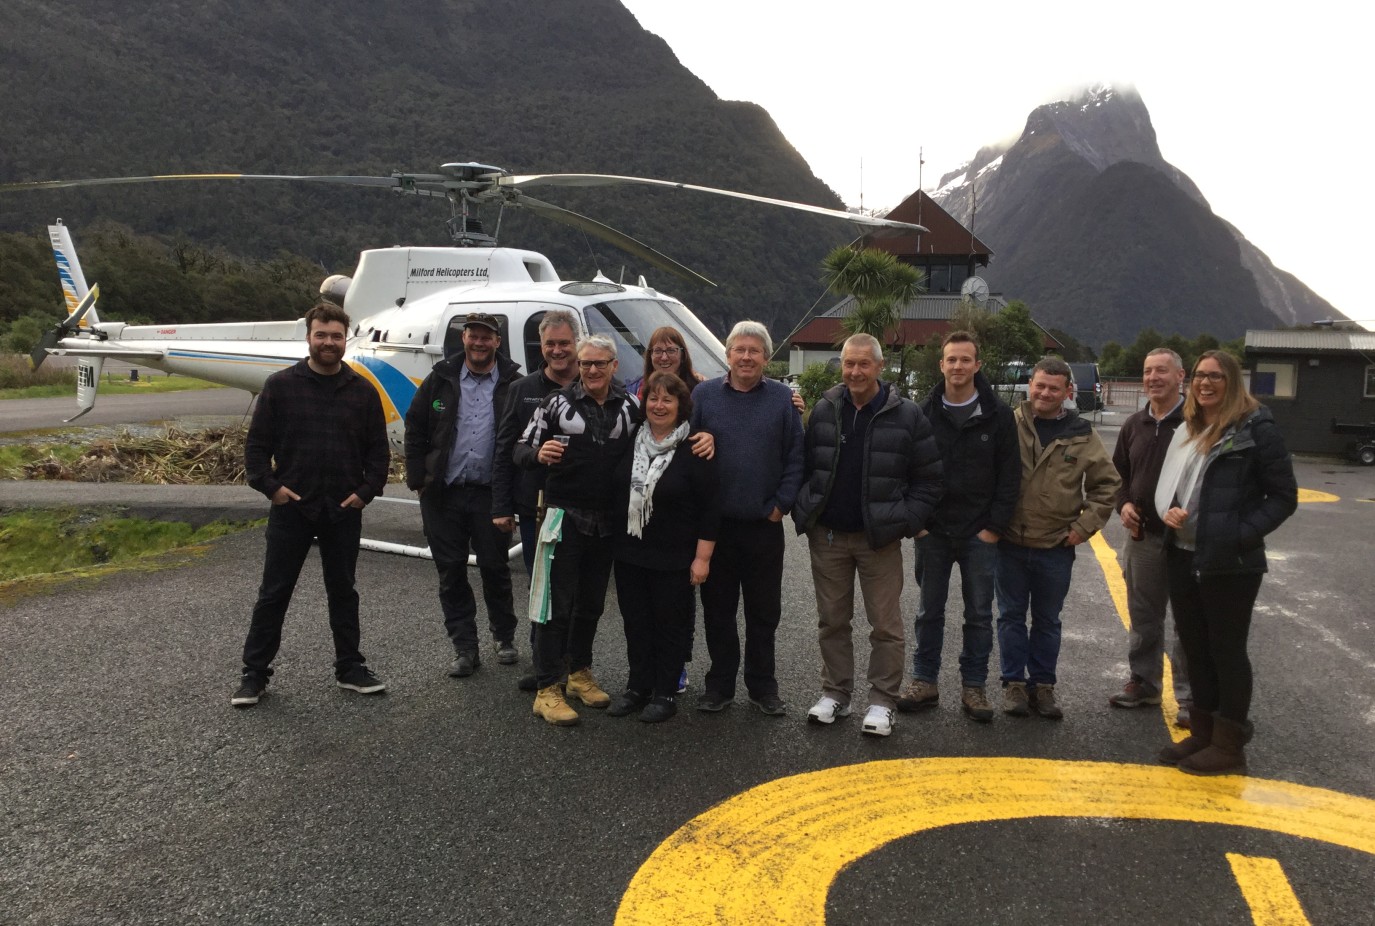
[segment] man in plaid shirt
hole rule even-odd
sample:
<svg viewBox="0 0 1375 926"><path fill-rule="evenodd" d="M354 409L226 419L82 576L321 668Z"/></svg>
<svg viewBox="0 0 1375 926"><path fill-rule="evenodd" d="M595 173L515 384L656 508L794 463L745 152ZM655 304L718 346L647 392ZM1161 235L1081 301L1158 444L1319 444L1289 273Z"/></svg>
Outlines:
<svg viewBox="0 0 1375 926"><path fill-rule="evenodd" d="M242 684L230 701L236 708L256 705L272 674L271 663L278 652L285 615L313 539L318 542L335 649L335 680L340 687L365 694L385 692L385 685L371 673L359 648L358 596L354 586L363 508L385 489L390 457L382 405L374 387L343 363L350 319L339 306L321 302L306 313L308 357L268 378L257 401L247 439L245 461L248 484L271 499L263 576L244 649Z"/></svg>

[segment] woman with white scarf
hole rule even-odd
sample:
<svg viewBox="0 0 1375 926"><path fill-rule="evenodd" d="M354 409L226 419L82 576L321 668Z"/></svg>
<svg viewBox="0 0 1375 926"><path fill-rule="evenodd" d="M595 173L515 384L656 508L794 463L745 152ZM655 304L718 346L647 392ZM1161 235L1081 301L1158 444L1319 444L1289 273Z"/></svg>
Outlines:
<svg viewBox="0 0 1375 926"><path fill-rule="evenodd" d="M1238 361L1223 351L1206 351L1195 364L1184 409L1184 424L1175 431L1157 485L1155 505L1167 529L1165 539L1170 600L1178 634L1185 652L1193 698L1190 737L1161 751L1159 759L1196 775L1245 772L1244 747L1251 737L1252 669L1246 652L1252 613L1266 567L1264 537L1278 527L1297 507L1297 488L1291 460L1271 413L1247 393Z"/></svg>
<svg viewBox="0 0 1375 926"><path fill-rule="evenodd" d="M719 521L718 478L714 462L688 452L689 418L692 408L689 387L674 373L655 371L645 380L644 423L636 434L632 448L615 473L625 504L626 530L614 549L617 595L624 623L630 671L626 689L607 709L610 716L624 716L637 712L642 722L661 722L675 715L678 682L691 640L694 588L707 579Z"/></svg>

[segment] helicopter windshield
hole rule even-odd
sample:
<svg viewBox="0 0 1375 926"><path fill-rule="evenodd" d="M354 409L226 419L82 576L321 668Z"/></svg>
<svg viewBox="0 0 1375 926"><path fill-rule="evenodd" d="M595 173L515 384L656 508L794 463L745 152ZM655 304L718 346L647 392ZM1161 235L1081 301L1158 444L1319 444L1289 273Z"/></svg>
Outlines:
<svg viewBox="0 0 1375 926"><path fill-rule="evenodd" d="M722 343L691 313L680 304L668 300L627 299L587 306L586 317L590 333L606 335L616 343L622 378L629 380L638 376L643 367L649 339L656 328L668 326L675 328L682 334L688 347L695 371L709 379L724 375L726 371Z"/></svg>

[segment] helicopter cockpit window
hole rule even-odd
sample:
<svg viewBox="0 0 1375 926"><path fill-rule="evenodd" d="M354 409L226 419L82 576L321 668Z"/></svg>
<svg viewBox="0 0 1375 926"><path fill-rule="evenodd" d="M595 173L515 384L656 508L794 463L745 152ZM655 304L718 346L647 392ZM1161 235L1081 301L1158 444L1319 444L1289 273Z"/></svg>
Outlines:
<svg viewBox="0 0 1375 926"><path fill-rule="evenodd" d="M638 376L643 368L645 351L651 334L659 327L672 326L683 335L697 372L708 378L723 376L726 370L721 344L702 323L682 306L669 300L627 299L590 305L585 311L589 333L609 336L617 346L620 376L624 381Z"/></svg>

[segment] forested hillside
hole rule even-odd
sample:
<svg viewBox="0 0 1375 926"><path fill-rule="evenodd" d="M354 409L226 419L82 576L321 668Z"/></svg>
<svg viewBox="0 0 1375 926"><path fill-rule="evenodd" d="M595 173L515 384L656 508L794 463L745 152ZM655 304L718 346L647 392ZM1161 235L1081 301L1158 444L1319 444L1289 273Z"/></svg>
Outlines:
<svg viewBox="0 0 1375 926"><path fill-rule="evenodd" d="M649 175L840 208L759 106L721 100L680 65L665 42L646 32L616 0L437 0L422 4L327 0L305 5L278 0L127 4L82 0L56 6L37 0L11 0L0 6L0 52L6 63L6 93L0 95L0 181L213 171L352 174L432 171L442 162L477 160L521 173L577 171ZM545 199L605 221L718 281L716 291L681 283L577 232L510 210L500 219L502 243L544 250L565 277L645 273L652 283L683 298L718 332L740 317L759 317L782 335L819 294L817 263L849 230L845 224L683 192L638 189L548 194ZM447 243L445 204L369 190L219 182L0 195L0 231L37 232L59 215L72 227L79 249L97 218L119 222L134 232L264 261L289 253L331 272L351 272L358 250L375 245ZM185 304L148 304L144 315L188 320Z"/></svg>

